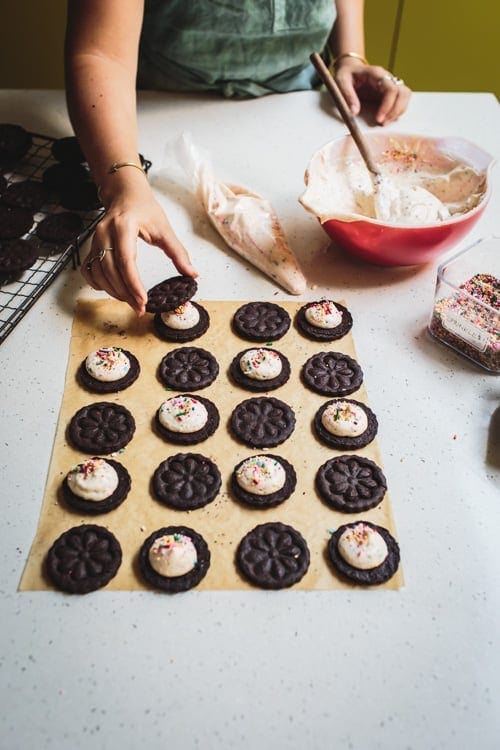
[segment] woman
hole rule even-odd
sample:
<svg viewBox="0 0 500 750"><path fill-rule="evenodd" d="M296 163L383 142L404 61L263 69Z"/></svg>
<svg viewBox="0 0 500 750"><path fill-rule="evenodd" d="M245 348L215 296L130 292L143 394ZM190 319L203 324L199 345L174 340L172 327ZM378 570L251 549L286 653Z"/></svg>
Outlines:
<svg viewBox="0 0 500 750"><path fill-rule="evenodd" d="M397 119L407 108L411 90L386 70L369 64L364 57L363 0L228 0L224 3L208 0L69 0L66 45L67 100L70 117L100 192L107 213L96 229L90 252L81 270L90 285L130 304L139 315L144 312L147 295L136 268L137 236L164 251L181 274L197 276L186 250L176 236L142 172L137 151L136 87L167 90L212 91L224 96L243 97L315 88L319 84L308 58L313 50L332 50L336 78L354 115L360 111L360 99L377 100L376 123L383 125Z"/></svg>

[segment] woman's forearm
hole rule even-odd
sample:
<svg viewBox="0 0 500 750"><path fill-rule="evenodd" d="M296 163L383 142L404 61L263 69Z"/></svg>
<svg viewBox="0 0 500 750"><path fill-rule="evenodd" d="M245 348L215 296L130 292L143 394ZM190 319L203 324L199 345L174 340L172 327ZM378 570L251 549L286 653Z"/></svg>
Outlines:
<svg viewBox="0 0 500 750"><path fill-rule="evenodd" d="M347 52L353 52L364 57L365 53L364 12L364 0L336 0L337 17L330 43L329 44L335 57Z"/></svg>

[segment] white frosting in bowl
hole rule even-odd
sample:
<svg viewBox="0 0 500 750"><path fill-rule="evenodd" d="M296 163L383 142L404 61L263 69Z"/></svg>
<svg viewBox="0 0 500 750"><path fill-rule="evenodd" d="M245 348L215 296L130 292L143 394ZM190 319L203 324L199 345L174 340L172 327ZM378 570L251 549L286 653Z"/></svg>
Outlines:
<svg viewBox="0 0 500 750"><path fill-rule="evenodd" d="M279 376L282 370L282 363L280 355L275 351L265 348L249 349L240 357L240 367L243 374L248 377L257 380L270 380Z"/></svg>
<svg viewBox="0 0 500 750"><path fill-rule="evenodd" d="M70 490L77 496L83 499L91 501L101 501L111 496L118 486L119 482L119 477L114 467L105 460L100 458L92 458L75 466L67 476L67 484Z"/></svg>
<svg viewBox="0 0 500 750"><path fill-rule="evenodd" d="M119 347L103 347L91 353L86 357L85 366L88 374L97 380L103 382L114 382L126 376L130 369L130 361L126 354Z"/></svg>
<svg viewBox="0 0 500 750"><path fill-rule="evenodd" d="M279 490L284 486L286 479L286 473L284 468L280 462L270 456L260 455L249 458L244 461L236 471L236 479L239 486L244 490L252 494L259 495L267 495L275 492Z"/></svg>
<svg viewBox="0 0 500 750"><path fill-rule="evenodd" d="M152 568L160 575L171 578L182 576L192 571L195 567L197 563L197 553L196 548L189 536L176 533L162 536L155 539L150 547L148 557Z"/></svg>
<svg viewBox="0 0 500 750"><path fill-rule="evenodd" d="M171 431L181 433L190 433L195 432L203 428L207 422L208 418L208 413L205 405L196 399L188 396L176 396L164 401L160 407L158 417L161 425Z"/></svg>
<svg viewBox="0 0 500 750"><path fill-rule="evenodd" d="M350 565L355 568L363 570L368 570L377 567L383 563L388 554L387 544L379 532L366 524L359 522L355 526L347 528L342 534L338 541L338 550L343 559Z"/></svg>
<svg viewBox="0 0 500 750"><path fill-rule="evenodd" d="M344 401L338 401L327 406L321 416L321 421L324 428L330 433L337 436L348 437L355 437L364 433L368 426L368 421L366 413L359 405Z"/></svg>

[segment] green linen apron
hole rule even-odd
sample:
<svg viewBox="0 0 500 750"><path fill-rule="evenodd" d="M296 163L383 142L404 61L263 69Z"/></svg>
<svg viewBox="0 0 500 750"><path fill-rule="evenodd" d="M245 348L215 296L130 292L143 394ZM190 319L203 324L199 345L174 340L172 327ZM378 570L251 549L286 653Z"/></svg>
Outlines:
<svg viewBox="0 0 500 750"><path fill-rule="evenodd" d="M318 80L309 58L311 51L323 51L335 20L335 0L145 0L145 11L141 36L137 85L141 89L188 91L215 91L226 97L253 97L296 90L310 89L318 85Z"/></svg>

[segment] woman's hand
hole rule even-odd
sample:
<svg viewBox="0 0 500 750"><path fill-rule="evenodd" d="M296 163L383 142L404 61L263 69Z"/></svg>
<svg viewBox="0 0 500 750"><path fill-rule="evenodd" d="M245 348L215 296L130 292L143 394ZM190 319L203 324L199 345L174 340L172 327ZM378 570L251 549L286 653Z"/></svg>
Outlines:
<svg viewBox="0 0 500 750"><path fill-rule="evenodd" d="M351 112L355 115L360 112L362 101L372 101L379 102L375 115L376 122L380 125L385 125L396 120L404 113L407 108L412 91L398 78L382 67L366 64L355 57L346 57L338 61L335 71L335 78L350 108Z"/></svg>
<svg viewBox="0 0 500 750"><path fill-rule="evenodd" d="M112 296L128 303L139 315L144 314L147 294L139 276L136 263L137 253L137 241L139 237L149 244L159 247L172 261L179 273L193 277L197 275L190 261L188 252L176 236L163 210L156 200L144 175L133 175L130 169L128 175L113 174L113 194L108 200L104 190L103 199L107 209L104 217L97 226L92 241L90 251L82 264L82 273L87 282L95 289L106 291Z"/></svg>

